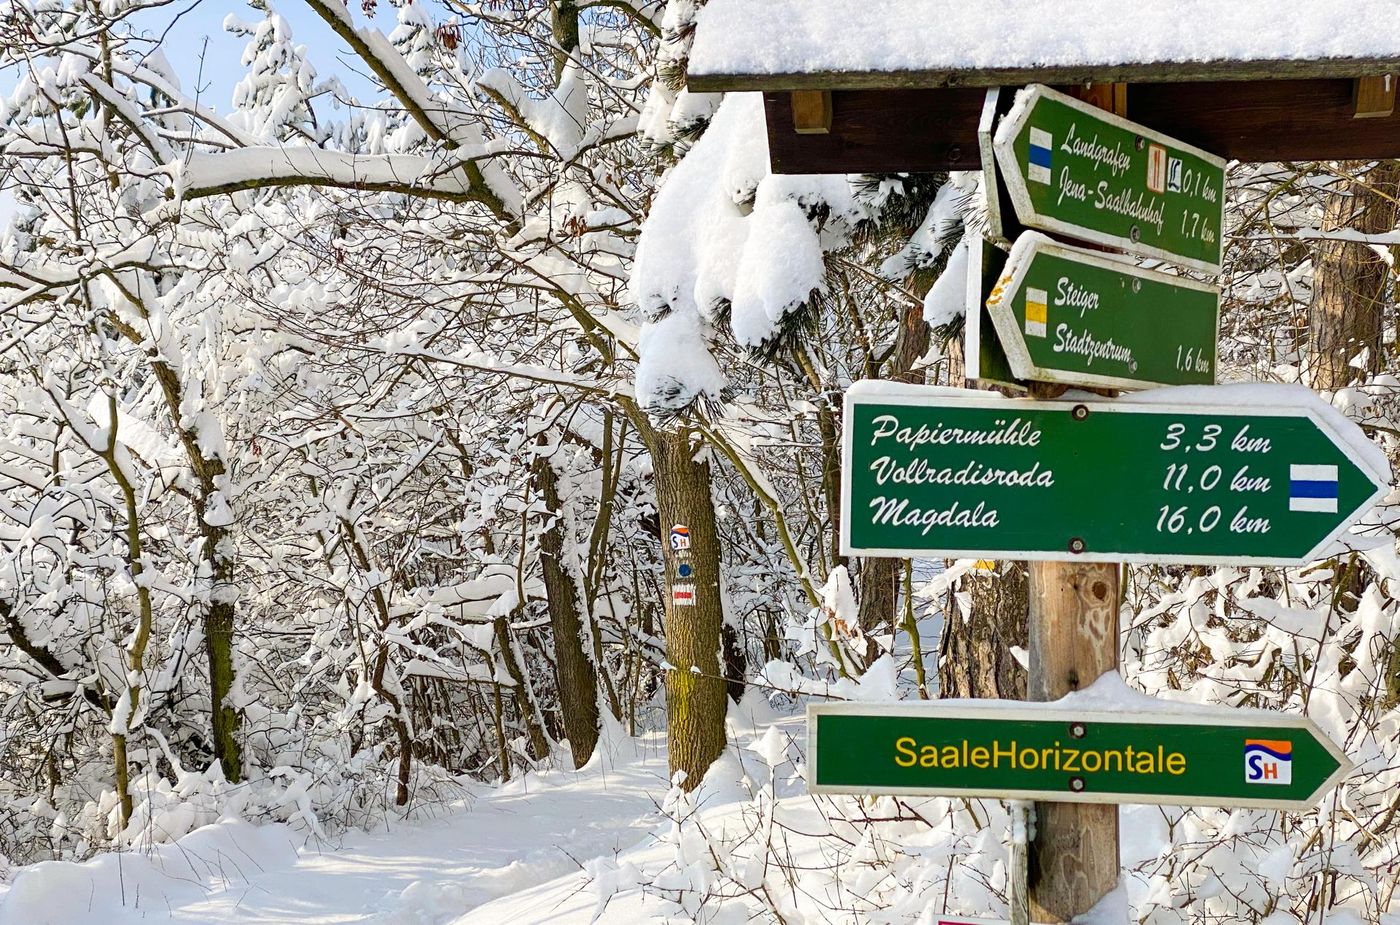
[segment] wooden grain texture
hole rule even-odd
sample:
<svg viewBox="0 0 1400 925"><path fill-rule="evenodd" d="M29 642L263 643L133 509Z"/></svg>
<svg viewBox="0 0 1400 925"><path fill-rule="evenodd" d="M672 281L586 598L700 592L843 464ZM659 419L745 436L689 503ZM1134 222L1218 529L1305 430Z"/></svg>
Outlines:
<svg viewBox="0 0 1400 925"><path fill-rule="evenodd" d="M730 74L691 72L686 83L693 92L752 91L787 91L803 89L862 90L964 88L998 86L1018 86L1034 83L1057 85L1078 85L1098 83L1184 83L1224 81L1235 82L1352 78L1400 71L1400 57L1336 57L1317 60L1281 60L1182 62L1152 62L1043 67L960 69L936 69L912 71L850 71L766 74Z"/></svg>
<svg viewBox="0 0 1400 925"><path fill-rule="evenodd" d="M1279 80L1266 82L1146 83L1126 86L1126 117L1218 155L1246 162L1400 158L1400 114L1356 120L1353 79L1345 78L1319 80ZM868 173L979 170L977 124L984 92L980 90L838 90L832 93L832 128L826 135L797 135L793 130L792 112L788 93L765 93L771 162L775 173Z"/></svg>
<svg viewBox="0 0 1400 925"><path fill-rule="evenodd" d="M1381 118L1392 115L1395 110L1397 81L1395 75L1386 75L1356 78L1354 82L1354 117L1358 119Z"/></svg>
<svg viewBox="0 0 1400 925"><path fill-rule="evenodd" d="M1087 686L1104 674L1118 670L1118 645L1119 566L1113 563L1031 563L1029 640L1030 664L1028 700L1050 701ZM1117 806L1036 802L1036 824L1029 857L1030 917L1035 922L1062 923L1086 911L1116 886L1120 871Z"/></svg>
<svg viewBox="0 0 1400 925"><path fill-rule="evenodd" d="M943 91L930 96L922 91L846 91L832 94L832 125L828 135L801 135L795 134L789 93L764 94L771 162L774 173L849 173L922 172L952 169L975 170L980 168L976 129L985 92L981 90Z"/></svg>
<svg viewBox="0 0 1400 925"><path fill-rule="evenodd" d="M1077 88L1074 94L1077 98L1121 117L1125 117L1127 112L1127 83L1096 83Z"/></svg>
<svg viewBox="0 0 1400 925"><path fill-rule="evenodd" d="M802 90L789 93L793 116L793 130L799 135L814 134L829 134L832 123L832 96L830 90Z"/></svg>
<svg viewBox="0 0 1400 925"><path fill-rule="evenodd" d="M1251 84L1209 83L1185 85L1145 84L1130 87L1127 117L1221 156L1245 162L1292 161L1395 158L1400 155L1400 116L1355 120L1353 80L1291 80Z"/></svg>

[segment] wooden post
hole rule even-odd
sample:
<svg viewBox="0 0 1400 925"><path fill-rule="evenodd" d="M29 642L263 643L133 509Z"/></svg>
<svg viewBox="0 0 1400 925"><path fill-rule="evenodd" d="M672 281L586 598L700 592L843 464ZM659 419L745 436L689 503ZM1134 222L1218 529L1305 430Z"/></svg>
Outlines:
<svg viewBox="0 0 1400 925"><path fill-rule="evenodd" d="M1009 909L1009 925L1030 925L1028 886L1028 856L1031 821L1034 810L1031 802L1019 801L1010 801L1011 831L1009 841L1008 901Z"/></svg>
<svg viewBox="0 0 1400 925"><path fill-rule="evenodd" d="M1119 610L1121 565L1111 563L1048 562L1030 564L1029 661L1028 701L1051 701L1091 684L1103 674L1119 670ZM1037 802L1034 807L1034 835L1030 844L1028 872L1031 919L1042 923L1064 923L1088 911L1117 885L1120 875L1118 808L1115 804L1076 804ZM1110 112L1126 107L1126 93L1114 93L1110 84L1108 92L1080 93L1081 97ZM1054 398L1064 391L1063 387L1033 383L1031 397Z"/></svg>
<svg viewBox="0 0 1400 925"><path fill-rule="evenodd" d="M1074 95L1086 102L1120 117L1127 117L1127 99L1128 85L1124 83L1098 83L1084 85L1076 89Z"/></svg>
<svg viewBox="0 0 1400 925"><path fill-rule="evenodd" d="M1030 564L1029 701L1049 701L1089 685L1106 672L1118 670L1119 565L1113 564L1054 562ZM1117 884L1120 872L1117 805L1046 803L1036 802L1029 864L1031 920L1059 924L1087 911Z"/></svg>

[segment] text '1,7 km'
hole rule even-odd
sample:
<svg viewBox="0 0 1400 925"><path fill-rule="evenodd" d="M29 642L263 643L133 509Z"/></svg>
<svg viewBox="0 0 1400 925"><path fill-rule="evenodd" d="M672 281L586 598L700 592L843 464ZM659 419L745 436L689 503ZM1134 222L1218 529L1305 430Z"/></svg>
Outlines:
<svg viewBox="0 0 1400 925"><path fill-rule="evenodd" d="M992 704L961 703L828 703L808 706L809 790L819 793L935 795L1093 803L1145 803L1305 810L1347 774L1351 766L1344 754L1306 717L1227 708L1194 708L1190 713L1158 712L1113 712Z"/></svg>
<svg viewBox="0 0 1400 925"><path fill-rule="evenodd" d="M1239 405L1166 403L1172 392L1159 390L1154 401L1033 401L969 396L966 391L863 381L847 390L843 436L841 550L844 555L921 556L1220 564L1304 564L1318 557L1388 489L1390 474L1385 460L1355 425L1300 386L1210 387L1178 390L1189 398L1240 395Z"/></svg>
<svg viewBox="0 0 1400 925"><path fill-rule="evenodd" d="M1017 103L995 133L994 152L1019 220L1028 227L1059 233L1148 257L1156 257L1207 272L1219 272L1222 254L1225 160L1042 86L1032 86L1018 95Z"/></svg>

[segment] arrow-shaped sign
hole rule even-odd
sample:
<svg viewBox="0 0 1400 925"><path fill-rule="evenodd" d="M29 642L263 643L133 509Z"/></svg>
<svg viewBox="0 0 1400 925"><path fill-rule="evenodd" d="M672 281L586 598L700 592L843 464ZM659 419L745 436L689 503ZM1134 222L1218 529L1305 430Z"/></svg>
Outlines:
<svg viewBox="0 0 1400 925"><path fill-rule="evenodd" d="M1352 766L1343 753L1306 717L1250 710L1195 708L1188 712L1116 712L1047 708L992 702L982 705L899 702L809 704L809 789L817 793L927 795L1091 803L1136 803L1306 810L1347 775Z"/></svg>
<svg viewBox="0 0 1400 925"><path fill-rule="evenodd" d="M1207 385L1215 383L1219 293L1217 288L1188 279L1142 269L1132 264L1055 243L1041 234L1027 232L1018 238L1002 276L986 304L1016 378L1091 387L1136 389L1158 385Z"/></svg>
<svg viewBox="0 0 1400 925"><path fill-rule="evenodd" d="M1289 565L1315 561L1390 485L1385 458L1352 423L1300 386L1223 386L1161 390L1135 400L1074 402L1009 399L957 390L867 382L847 390L843 436L841 550L844 555L923 556L1105 561Z"/></svg>
<svg viewBox="0 0 1400 925"><path fill-rule="evenodd" d="M1221 265L1225 160L1037 84L1023 91L995 133L994 152L1019 220L1028 227L1051 231L1150 257L1156 257L1208 272L1218 272Z"/></svg>

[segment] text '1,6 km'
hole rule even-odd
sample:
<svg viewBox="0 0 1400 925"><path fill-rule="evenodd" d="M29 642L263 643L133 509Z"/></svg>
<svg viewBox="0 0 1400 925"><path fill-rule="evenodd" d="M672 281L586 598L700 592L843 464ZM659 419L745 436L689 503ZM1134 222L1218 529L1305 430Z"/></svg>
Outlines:
<svg viewBox="0 0 1400 925"><path fill-rule="evenodd" d="M1208 385L1215 384L1219 291L1213 286L1140 268L1128 263L1058 244L1035 232L1024 233L1017 240L1002 276L986 303L1013 372L1020 379L1093 387L1134 389L1157 385Z"/></svg>
<svg viewBox="0 0 1400 925"><path fill-rule="evenodd" d="M1154 712L1110 712L1010 705L1005 702L964 703L818 704L808 706L809 786L813 792L860 794L917 794L1098 803L1132 802L1185 805L1305 809L1350 770L1348 759L1311 721L1303 717L1228 708L1192 708L1190 713Z"/></svg>
<svg viewBox="0 0 1400 925"><path fill-rule="evenodd" d="M846 555L923 556L1222 564L1301 564L1313 561L1388 489L1389 470L1358 428L1299 386L1254 386L1241 393L1226 387L1181 390L1189 396L1240 394L1240 405L1008 400L928 387L859 382L847 391L843 440L841 551Z"/></svg>
<svg viewBox="0 0 1400 925"><path fill-rule="evenodd" d="M1207 272L1219 272L1222 254L1225 160L1045 87L1033 85L1018 96L1016 105L995 132L995 156L1020 221L1028 227L1059 233L1148 257L1156 257Z"/></svg>

